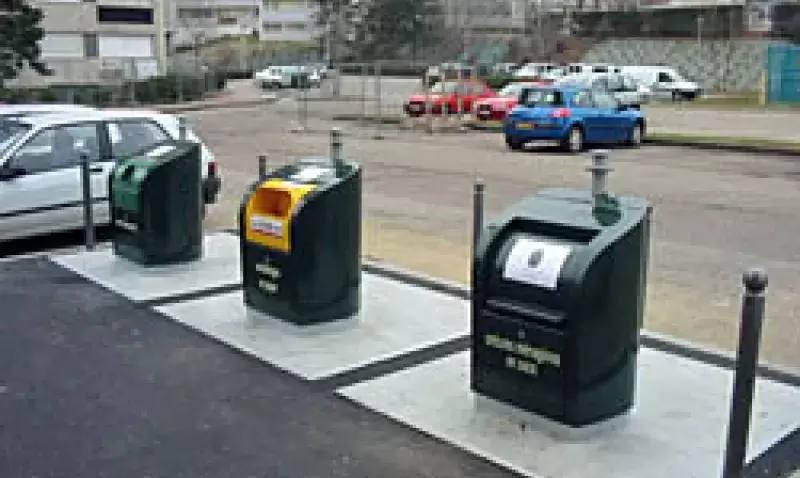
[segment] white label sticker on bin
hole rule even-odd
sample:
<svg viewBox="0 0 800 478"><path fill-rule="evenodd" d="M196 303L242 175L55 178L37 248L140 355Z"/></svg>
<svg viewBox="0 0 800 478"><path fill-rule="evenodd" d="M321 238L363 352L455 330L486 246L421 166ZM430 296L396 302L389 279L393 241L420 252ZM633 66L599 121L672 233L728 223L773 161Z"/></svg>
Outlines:
<svg viewBox="0 0 800 478"><path fill-rule="evenodd" d="M330 173L330 168L323 168L315 166L310 166L302 169L298 172L291 176L289 179L293 181L304 182L313 181L318 179L324 175Z"/></svg>
<svg viewBox="0 0 800 478"><path fill-rule="evenodd" d="M528 238L521 238L514 243L504 266L503 275L504 279L528 284L552 290L556 289L560 272L572 250L570 246L535 240Z"/></svg>
<svg viewBox="0 0 800 478"><path fill-rule="evenodd" d="M252 215L250 221L250 227L252 231L270 235L281 238L283 237L283 222L272 218Z"/></svg>

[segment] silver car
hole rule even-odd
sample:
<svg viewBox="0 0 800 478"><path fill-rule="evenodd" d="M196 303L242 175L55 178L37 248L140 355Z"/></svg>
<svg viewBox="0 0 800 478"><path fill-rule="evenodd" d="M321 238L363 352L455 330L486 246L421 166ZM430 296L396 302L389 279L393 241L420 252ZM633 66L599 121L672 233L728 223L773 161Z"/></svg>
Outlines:
<svg viewBox="0 0 800 478"><path fill-rule="evenodd" d="M555 85L562 86L572 86L582 88L588 88L602 90L610 93L622 104L629 106L637 107L650 101L652 96L652 92L649 88L627 75L619 73L580 73L566 76L555 82Z"/></svg>

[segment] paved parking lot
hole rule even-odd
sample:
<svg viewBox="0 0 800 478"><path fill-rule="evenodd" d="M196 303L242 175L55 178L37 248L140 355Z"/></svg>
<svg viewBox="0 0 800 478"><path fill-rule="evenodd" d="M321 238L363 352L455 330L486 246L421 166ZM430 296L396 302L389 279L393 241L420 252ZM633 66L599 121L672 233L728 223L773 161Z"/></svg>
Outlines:
<svg viewBox="0 0 800 478"><path fill-rule="evenodd" d="M766 138L777 140L797 140L796 124L800 124L800 111L748 110L724 110L700 109L690 106L661 104L647 107L646 111L651 131L701 135ZM411 78L366 77L344 76L339 81L339 94L346 99L339 101L327 102L313 101L317 97L332 98L335 80L330 80L319 90L312 91L309 95L308 113L313 117L327 117L342 113L386 116L401 115L403 102L412 94L421 91L422 84L419 80ZM287 113L297 115L298 108L290 109Z"/></svg>
<svg viewBox="0 0 800 478"><path fill-rule="evenodd" d="M800 197L800 162L785 157L748 155L673 148L649 147L639 150L613 151L614 171L609 181L614 192L649 197L655 205L647 328L718 347L732 348L737 331L741 270L754 265L767 267L771 273L763 355L770 361L800 367L800 297L795 292L800 284L800 223L796 206ZM517 199L540 188L553 186L588 187L590 179L584 169L589 157L575 157L544 151L507 153L498 134L471 134L427 135L409 131L392 131L384 141L371 140L365 132L347 125L344 152L365 166L365 253L371 257L444 278L466 282L469 260L471 189L476 176L486 180L489 213L495 213ZM207 111L190 114L197 130L219 157L225 179L223 202L210 213L210 225L219 228L234 227L241 193L257 172L256 155L267 154L272 166L304 156L326 154L328 146L327 130L333 123L311 118L308 133L290 134L286 113L272 105L254 108Z"/></svg>

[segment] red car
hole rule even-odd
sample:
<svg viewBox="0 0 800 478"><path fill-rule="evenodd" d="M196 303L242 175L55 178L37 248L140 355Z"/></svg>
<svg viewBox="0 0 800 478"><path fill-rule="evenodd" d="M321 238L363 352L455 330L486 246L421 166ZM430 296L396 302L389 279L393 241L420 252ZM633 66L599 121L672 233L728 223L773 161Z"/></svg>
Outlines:
<svg viewBox="0 0 800 478"><path fill-rule="evenodd" d="M521 82L513 82L508 84L499 91L496 96L480 100L476 102L474 112L476 120L481 124L499 125L505 118L508 112L517 104L520 94L524 89L529 88L548 85L548 82L536 82L525 81Z"/></svg>
<svg viewBox="0 0 800 478"><path fill-rule="evenodd" d="M482 99L496 96L495 92L485 83L478 81L446 81L437 83L432 86L428 96L430 106L427 111L433 114L451 114L459 111L459 98L461 103L461 111L467 113L471 111L475 102ZM426 113L426 94L418 94L410 97L404 107L405 113L412 117L418 117Z"/></svg>

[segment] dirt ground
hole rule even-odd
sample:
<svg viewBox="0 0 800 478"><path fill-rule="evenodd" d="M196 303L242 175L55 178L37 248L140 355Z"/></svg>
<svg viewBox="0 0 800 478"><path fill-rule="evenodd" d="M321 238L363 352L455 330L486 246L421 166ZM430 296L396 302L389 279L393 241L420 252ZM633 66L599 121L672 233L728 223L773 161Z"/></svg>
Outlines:
<svg viewBox="0 0 800 478"><path fill-rule="evenodd" d="M763 359L800 369L800 295L794 293L800 284L800 212L796 209L800 199L800 161L784 157L747 155L676 148L646 147L640 150L612 150L613 172L609 180L612 192L647 197L654 203L654 217L646 316L646 329L729 350L734 346L739 317L742 272L750 266L767 267L770 277L763 347ZM383 141L370 138L372 132L339 123L345 129L344 152L365 166L364 255L438 277L467 283L471 232L472 190L475 178L483 178L487 189L487 214L493 214L522 197L545 187L589 187L588 155L572 156L540 150L512 154L506 150L499 135L484 133L426 135L418 132L387 130ZM272 167L301 157L327 155L329 123L317 118L309 120L307 133L289 133L291 116L278 105L239 109L204 111L190 114L194 126L218 157L224 177L223 201L210 212L209 225L218 228L235 227L241 193L257 174L257 154L267 154Z"/></svg>

